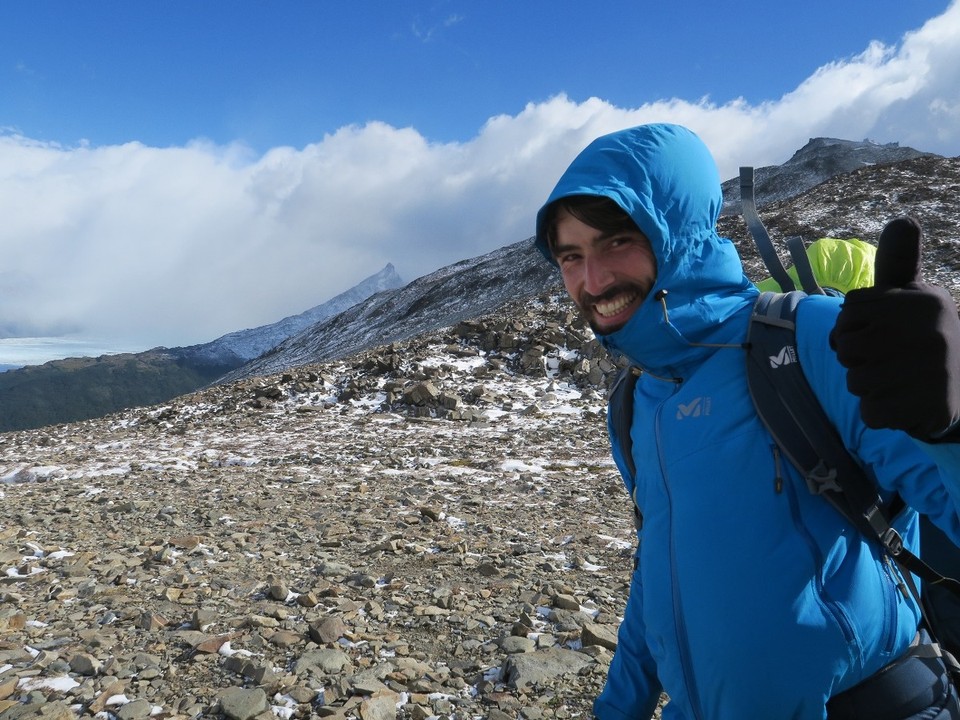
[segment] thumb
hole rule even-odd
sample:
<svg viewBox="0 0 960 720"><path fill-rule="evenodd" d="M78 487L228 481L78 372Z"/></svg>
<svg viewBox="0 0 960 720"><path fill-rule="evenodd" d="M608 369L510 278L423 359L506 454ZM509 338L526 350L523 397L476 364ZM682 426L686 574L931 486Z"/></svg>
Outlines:
<svg viewBox="0 0 960 720"><path fill-rule="evenodd" d="M920 282L921 275L922 228L917 220L907 215L890 221L883 229L879 237L875 263L875 287L884 289L901 288L912 282Z"/></svg>

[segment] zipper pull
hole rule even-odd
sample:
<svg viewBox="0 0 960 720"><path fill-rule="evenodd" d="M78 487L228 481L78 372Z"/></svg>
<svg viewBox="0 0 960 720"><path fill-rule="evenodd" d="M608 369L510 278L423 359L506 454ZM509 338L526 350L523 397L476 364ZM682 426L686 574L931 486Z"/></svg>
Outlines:
<svg viewBox="0 0 960 720"><path fill-rule="evenodd" d="M775 444L771 446L772 448L775 468L774 487L776 493L778 494L782 493L783 487L783 482L781 459L780 451L778 446Z"/></svg>

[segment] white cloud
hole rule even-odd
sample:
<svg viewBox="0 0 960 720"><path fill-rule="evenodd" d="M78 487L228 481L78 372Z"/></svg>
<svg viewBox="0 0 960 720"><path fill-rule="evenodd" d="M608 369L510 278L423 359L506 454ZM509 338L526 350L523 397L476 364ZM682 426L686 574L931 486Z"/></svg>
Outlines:
<svg viewBox="0 0 960 720"><path fill-rule="evenodd" d="M413 129L398 129L379 123L346 127L303 149L277 148L257 158L241 147L218 147L201 141L182 148L151 148L136 143L105 147L65 147L35 141L11 132L0 134L0 295L0 326L42 331L75 327L89 334L164 345L199 343L233 330L271 322L324 301L392 261L406 279L530 236L537 208L571 158L598 134L649 121L680 122L698 131L715 153L723 178L733 177L739 164L779 164L815 135L892 142L949 155L960 153L960 4L956 2L894 47L874 43L857 56L821 67L791 93L757 105L668 99L625 110L595 98L578 104L562 96L529 105L515 116L495 116L467 143L432 144Z"/></svg>

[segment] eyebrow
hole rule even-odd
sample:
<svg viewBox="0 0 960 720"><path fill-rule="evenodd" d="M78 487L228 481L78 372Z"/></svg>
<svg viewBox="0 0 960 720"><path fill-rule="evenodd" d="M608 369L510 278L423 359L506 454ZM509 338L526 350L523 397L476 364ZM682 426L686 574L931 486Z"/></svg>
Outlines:
<svg viewBox="0 0 960 720"><path fill-rule="evenodd" d="M621 230L615 231L597 231L601 233L590 240L590 245L594 246L612 238L623 235L627 231ZM551 249L552 253L556 256L563 252L565 252L579 249L579 246L570 244L560 245L554 240Z"/></svg>

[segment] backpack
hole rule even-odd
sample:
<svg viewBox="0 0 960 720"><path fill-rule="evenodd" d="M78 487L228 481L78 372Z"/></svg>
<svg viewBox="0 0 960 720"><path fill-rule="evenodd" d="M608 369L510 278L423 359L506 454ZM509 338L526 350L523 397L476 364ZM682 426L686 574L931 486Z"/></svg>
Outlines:
<svg viewBox="0 0 960 720"><path fill-rule="evenodd" d="M756 211L753 189L753 168L741 168L741 196L744 218L771 278L757 285L762 291L755 305L748 331L747 372L748 388L758 415L784 456L800 471L812 493L822 495L861 532L882 546L887 557L900 567L900 575L920 607L927 630L947 654L947 664L956 681L960 681L960 664L952 656L960 656L960 583L935 571L928 562L955 575L960 574L960 549L923 515L919 517L924 560L910 552L891 523L905 505L898 496L884 502L877 487L852 458L809 385L797 359L795 331L796 311L800 300L808 294L840 295L857 287L872 285L874 247L858 240L821 239L807 247L799 236L785 241L794 265L788 271L783 265ZM608 409L611 433L616 437L631 476L636 472L631 449L630 429L633 413L633 390L639 375L638 368L623 368L611 387ZM643 521L634 502L638 528ZM922 580L918 589L913 580L914 574Z"/></svg>

